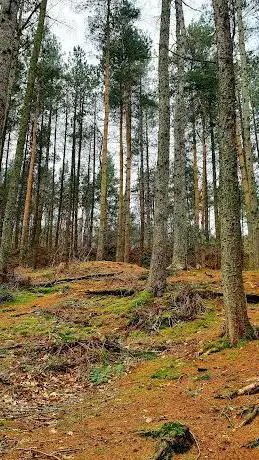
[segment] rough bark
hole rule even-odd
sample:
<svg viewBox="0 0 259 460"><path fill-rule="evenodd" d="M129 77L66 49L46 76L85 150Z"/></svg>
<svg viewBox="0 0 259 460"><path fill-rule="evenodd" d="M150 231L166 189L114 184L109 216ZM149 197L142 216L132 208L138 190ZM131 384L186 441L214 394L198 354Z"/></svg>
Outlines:
<svg viewBox="0 0 259 460"><path fill-rule="evenodd" d="M193 168L194 186L195 206L195 223L197 227L198 230L199 228L199 190L198 171L197 150L196 130L195 121L194 119L193 124L192 132L193 136Z"/></svg>
<svg viewBox="0 0 259 460"><path fill-rule="evenodd" d="M23 262L25 261L28 243L29 224L30 216L30 211L32 191L33 180L34 168L36 158L37 150L37 139L38 117L38 109L36 108L35 112L33 128L32 143L30 161L29 172L27 182L27 188L25 202L23 219L21 240L20 247L20 261Z"/></svg>
<svg viewBox="0 0 259 460"><path fill-rule="evenodd" d="M210 114L209 112L210 121L209 119L210 125L210 129L211 151L212 168L213 184L213 193L214 215L214 220L215 226L216 240L219 245L220 241L220 226L219 222L218 203L218 198L217 177L216 152L215 143L214 124L212 112L212 110L210 107Z"/></svg>
<svg viewBox="0 0 259 460"><path fill-rule="evenodd" d="M125 227L124 240L124 262L128 263L129 260L130 248L131 219L130 205L131 201L131 177L132 159L131 136L131 96L128 90L125 97L125 114L126 136L127 159L126 168L126 177L125 192L124 215L124 223Z"/></svg>
<svg viewBox="0 0 259 460"><path fill-rule="evenodd" d="M124 165L123 139L123 104L121 104L120 111L120 125L119 132L120 130L119 139L119 151L120 149L119 158L120 169L119 184L119 204L118 211L117 238L116 257L116 261L123 261L123 240L124 242L123 233L123 226L124 204L123 187Z"/></svg>
<svg viewBox="0 0 259 460"><path fill-rule="evenodd" d="M208 197L208 189L207 166L207 147L205 129L205 120L203 120L202 123L202 131L203 153L203 160L202 183L202 231L206 242L210 241L209 240L209 220Z"/></svg>
<svg viewBox="0 0 259 460"><path fill-rule="evenodd" d="M13 168L10 173L10 184L3 226L0 253L0 273L4 276L7 271L7 267L10 257L12 242L12 233L15 214L17 195L18 190L21 166L22 166L23 155L30 114L31 105L38 61L44 32L44 27L46 12L47 0L42 0L40 8L39 18L37 28L34 39L33 47L28 76L27 83L20 124L16 150Z"/></svg>
<svg viewBox="0 0 259 460"><path fill-rule="evenodd" d="M65 170L66 152L67 146L67 141L68 119L68 109L66 105L65 122L64 140L63 147L63 154L62 165L60 183L60 187L59 204L58 211L57 224L55 240L55 248L58 249L59 239L60 229L61 225L61 221L63 204L64 184Z"/></svg>
<svg viewBox="0 0 259 460"><path fill-rule="evenodd" d="M90 223L89 229L88 246L90 252L92 248L93 233L94 221L95 195L96 175L96 138L97 122L96 117L97 119L96 101L96 97L95 96L94 109L94 116L93 137L93 152L92 173L92 193L91 202Z"/></svg>
<svg viewBox="0 0 259 460"><path fill-rule="evenodd" d="M159 119L158 150L155 193L155 209L153 239L153 246L150 271L148 282L149 289L156 295L161 295L166 286L167 247L167 232L168 210L168 193L169 171L170 128L170 99L169 76L169 43L170 21L170 12L171 0L162 0L162 5L160 31L159 54Z"/></svg>
<svg viewBox="0 0 259 460"><path fill-rule="evenodd" d="M11 68L12 66L13 54L18 36L18 23L17 19L20 1L21 0L1 0L0 21L0 145L2 147L5 122L9 98L9 85Z"/></svg>
<svg viewBox="0 0 259 460"><path fill-rule="evenodd" d="M184 83L185 79L184 70L185 42L186 38L182 4L182 0L175 0L176 22L177 61L176 91L175 102L174 138L174 227L174 233L173 256L172 267L179 269L184 269L187 265L187 224L187 204L186 181L186 161L185 138L186 111L185 108Z"/></svg>
<svg viewBox="0 0 259 460"><path fill-rule="evenodd" d="M250 202L249 207L246 206L247 219L250 230L248 235L249 251L249 260L250 268L253 269L258 268L259 264L259 211L257 194L255 177L253 163L253 157L251 137L250 102L250 96L247 63L243 18L243 0L237 0L236 4L238 33L238 41L240 57L240 71L241 69L240 81L242 101L242 113L243 135L244 161L245 161L248 186L249 200Z"/></svg>
<svg viewBox="0 0 259 460"><path fill-rule="evenodd" d="M220 204L221 226L221 259L223 292L225 309L227 334L232 344L245 337L251 337L253 331L249 322L242 275L242 246L240 222L240 197L238 184L237 163L236 138L235 86L233 55L233 48L230 29L229 7L225 0L213 0L218 56L219 78L219 108L220 170Z"/></svg>
<svg viewBox="0 0 259 460"><path fill-rule="evenodd" d="M140 214L140 231L139 254L139 265L141 266L143 262L144 251L145 243L145 191L144 168L144 156L143 133L143 118L142 101L141 82L140 84L140 98L139 105L140 103L139 120L139 138L140 160L139 183L139 192Z"/></svg>
<svg viewBox="0 0 259 460"><path fill-rule="evenodd" d="M101 261L104 257L105 241L105 232L107 217L107 164L108 142L109 115L110 109L110 0L107 0L107 11L106 34L106 53L105 60L106 58L105 71L105 84L104 107L105 111L104 122L104 126L103 145L102 152L101 175L101 192L100 215L100 222L98 239L97 254L96 259Z"/></svg>
<svg viewBox="0 0 259 460"><path fill-rule="evenodd" d="M151 213L151 209L152 205L151 202L150 181L150 177L149 156L149 143L148 122L148 116L147 111L146 109L145 126L146 130L145 128L146 133L145 137L146 147L146 175L145 173L146 182L145 187L146 185L146 233L147 247L150 251L151 250L152 242L152 234Z"/></svg>

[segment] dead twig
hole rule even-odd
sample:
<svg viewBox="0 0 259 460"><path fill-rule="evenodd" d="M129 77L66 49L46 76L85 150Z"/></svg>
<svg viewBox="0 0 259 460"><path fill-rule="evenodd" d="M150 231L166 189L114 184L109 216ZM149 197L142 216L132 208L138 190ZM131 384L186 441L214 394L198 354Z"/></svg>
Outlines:
<svg viewBox="0 0 259 460"><path fill-rule="evenodd" d="M48 453L38 450L34 448L16 448L16 450L19 450L27 452L31 452L37 454L42 455L46 457L58 460L62 460L61 459L60 457L53 454Z"/></svg>
<svg viewBox="0 0 259 460"><path fill-rule="evenodd" d="M192 436L195 443L198 451L198 456L197 454L196 460L198 460L201 456L201 450L197 439L193 432L190 430L189 429L191 436Z"/></svg>

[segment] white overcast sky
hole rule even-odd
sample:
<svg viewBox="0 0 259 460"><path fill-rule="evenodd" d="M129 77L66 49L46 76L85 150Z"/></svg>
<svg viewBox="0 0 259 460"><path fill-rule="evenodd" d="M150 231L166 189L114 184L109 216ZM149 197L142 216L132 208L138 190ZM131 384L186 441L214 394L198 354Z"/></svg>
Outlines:
<svg viewBox="0 0 259 460"><path fill-rule="evenodd" d="M77 1L69 0L49 0L48 15L53 19L51 22L51 29L57 36L62 44L63 50L67 53L72 50L74 46L80 45L87 53L90 60L94 60L95 52L93 45L87 36L88 12L81 12L76 11L76 5ZM159 21L161 6L161 0L137 0L136 5L141 9L141 17L137 25L149 35L153 42L154 49L158 50L159 26ZM193 19L197 19L201 14L192 9L185 7L185 20L187 25ZM202 10L203 0L187 0L193 8ZM172 26L174 26L174 17L172 14Z"/></svg>

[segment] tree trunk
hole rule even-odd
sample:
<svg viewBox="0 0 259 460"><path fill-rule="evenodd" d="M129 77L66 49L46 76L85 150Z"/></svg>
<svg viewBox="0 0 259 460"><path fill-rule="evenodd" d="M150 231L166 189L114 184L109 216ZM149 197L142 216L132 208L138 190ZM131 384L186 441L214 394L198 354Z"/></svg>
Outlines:
<svg viewBox="0 0 259 460"><path fill-rule="evenodd" d="M193 164L194 184L194 189L195 209L195 224L198 230L199 228L199 188L198 171L197 150L196 132L195 119L193 122Z"/></svg>
<svg viewBox="0 0 259 460"><path fill-rule="evenodd" d="M124 262L127 263L129 262L130 249L131 243L130 244L131 224L131 211L130 207L131 201L131 179L132 157L131 134L131 95L129 90L126 94L125 107L125 114L126 136L127 157L126 172L125 200L124 211L125 236L124 245Z"/></svg>
<svg viewBox="0 0 259 460"><path fill-rule="evenodd" d="M97 254L96 259L101 261L104 257L105 241L105 234L107 218L107 164L108 142L109 113L110 111L110 6L111 0L107 0L107 10L106 33L106 54L105 77L105 90L104 103L105 107L104 125L103 146L102 153L101 176L101 188L100 219L100 223L98 241Z"/></svg>
<svg viewBox="0 0 259 460"><path fill-rule="evenodd" d="M116 257L116 261L123 261L123 243L124 239L123 234L124 209L123 211L124 206L123 185L124 179L123 181L124 171L124 163L123 140L123 105L121 102L120 113L120 138L119 142L120 146L120 166L119 189L119 202L118 217L117 242Z"/></svg>
<svg viewBox="0 0 259 460"><path fill-rule="evenodd" d="M210 135L211 145L212 165L213 187L213 194L214 214L215 232L216 236L216 240L219 245L220 241L220 227L219 223L218 204L218 198L217 177L216 155L215 143L214 126L213 116L212 114L212 110L210 107L210 114L209 112L210 121L209 119L210 125Z"/></svg>
<svg viewBox="0 0 259 460"><path fill-rule="evenodd" d="M55 172L56 166L56 160L57 140L57 135L58 115L58 109L56 109L55 125L54 138L53 160L52 181L52 192L50 210L50 219L49 240L49 246L50 250L52 250L53 242L53 224L54 214L53 216L54 211L55 191L55 176L56 170Z"/></svg>
<svg viewBox="0 0 259 460"><path fill-rule="evenodd" d="M259 161L259 141L258 136L257 125L256 114L254 106L252 106L253 125L254 130L255 142L257 157L258 163Z"/></svg>
<svg viewBox="0 0 259 460"><path fill-rule="evenodd" d="M242 276L242 246L240 222L240 197L238 183L237 165L236 134L235 91L235 84L233 58L233 46L231 37L229 12L228 3L224 0L213 0L218 54L219 78L219 110L220 168L220 205L221 227L221 259L223 290L226 319L226 329L229 340L233 344L246 337L251 337L253 331L248 319L246 301Z"/></svg>
<svg viewBox="0 0 259 460"><path fill-rule="evenodd" d="M205 125L205 120L202 120L202 131L203 153L203 164L202 187L202 231L206 242L210 241L209 240L209 226L208 217L209 213L208 206L208 190L207 167L207 146L206 142Z"/></svg>
<svg viewBox="0 0 259 460"><path fill-rule="evenodd" d="M248 234L250 258L250 268L254 269L259 267L259 212L256 185L253 164L253 157L251 137L250 126L250 97L248 77L247 62L245 43L244 29L242 13L243 5L243 0L237 0L236 4L238 33L238 40L240 56L241 78L242 111L243 133L243 143L247 176L249 198L250 202L250 206L247 209L247 218L250 222L250 226L251 230Z"/></svg>
<svg viewBox="0 0 259 460"><path fill-rule="evenodd" d="M90 252L92 248L93 231L94 219L95 198L95 194L96 171L96 129L97 131L96 119L97 115L96 110L96 106L97 102L95 96L94 107L94 119L93 140L93 155L92 176L92 197L91 202L90 223L89 230L88 247Z"/></svg>
<svg viewBox="0 0 259 460"><path fill-rule="evenodd" d="M147 246L149 251L151 250L152 242L152 238L151 217L151 211L152 203L151 205L150 186L150 177L149 156L149 144L148 123L148 118L147 109L146 111L145 123L146 127L146 134L145 138L146 146L146 175L145 173L146 179L146 222Z"/></svg>
<svg viewBox="0 0 259 460"><path fill-rule="evenodd" d="M35 34L33 47L28 76L25 97L22 111L16 150L14 165L10 173L10 184L5 215L4 219L0 252L0 272L4 277L7 272L7 268L11 253L12 243L12 237L13 225L15 217L15 213L18 187L19 185L20 172L22 164L24 148L29 119L35 81L36 75L37 65L43 37L47 3L47 0L42 0L41 4L37 30Z"/></svg>
<svg viewBox="0 0 259 460"><path fill-rule="evenodd" d="M27 182L27 188L25 202L23 219L22 228L22 232L20 246L20 261L24 263L27 254L28 240L29 227L30 215L30 211L32 191L33 181L34 168L37 152L37 140L38 118L38 109L36 106L35 112L33 128L32 142L30 162L29 171Z"/></svg>
<svg viewBox="0 0 259 460"><path fill-rule="evenodd" d="M1 0L0 21L0 145L2 147L5 122L9 98L9 89L10 73L12 65L13 55L15 47L15 43L18 37L18 23L17 19L20 0ZM1 169L1 163L0 165L0 171Z"/></svg>
<svg viewBox="0 0 259 460"><path fill-rule="evenodd" d="M159 118L158 151L155 196L155 209L153 239L153 247L148 285L149 289L156 295L161 295L166 286L167 248L167 232L168 210L168 193L169 171L170 126L170 98L169 75L169 43L170 21L170 12L171 0L162 0L162 5L160 31L159 54Z"/></svg>
<svg viewBox="0 0 259 460"><path fill-rule="evenodd" d="M143 133L143 117L142 102L141 81L140 84L140 98L139 105L140 103L139 124L139 137L140 159L140 164L139 185L139 189L140 197L139 195L140 205L140 234L139 255L139 263L140 267L143 264L143 260L145 243L145 191L144 168L144 156Z"/></svg>
<svg viewBox="0 0 259 460"><path fill-rule="evenodd" d="M186 113L185 106L184 83L185 76L184 71L185 44L186 38L182 4L182 0L175 0L176 20L177 61L177 67L175 107L174 138L174 149L175 153L174 164L174 234L173 257L172 266L177 269L184 269L187 265L187 227L188 223L187 218L187 205L186 182L186 162L185 139L185 133Z"/></svg>
<svg viewBox="0 0 259 460"><path fill-rule="evenodd" d="M64 183L65 171L66 151L67 145L67 141L68 119L68 107L66 104L65 123L65 129L64 136L63 151L62 168L61 172L60 187L59 204L58 211L57 224L55 242L55 249L58 250L60 232L61 228L61 220L63 204Z"/></svg>
<svg viewBox="0 0 259 460"><path fill-rule="evenodd" d="M78 217L79 195L80 184L81 164L82 143L83 137L83 131L84 109L84 97L82 97L81 105L80 110L79 134L78 156L77 167L77 172L75 180L75 196L74 229L74 255L77 259L78 255Z"/></svg>

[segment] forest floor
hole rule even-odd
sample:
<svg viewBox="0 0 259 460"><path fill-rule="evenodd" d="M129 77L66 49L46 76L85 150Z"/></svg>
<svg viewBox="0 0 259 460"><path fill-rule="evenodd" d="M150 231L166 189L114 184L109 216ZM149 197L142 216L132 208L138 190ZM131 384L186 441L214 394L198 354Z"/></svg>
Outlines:
<svg viewBox="0 0 259 460"><path fill-rule="evenodd" d="M231 392L259 380L259 341L243 342L233 349L220 335L223 323L222 298L202 294L221 291L220 273L212 270L200 270L177 273L169 277L169 288L164 297L154 301L145 289L147 270L131 265L110 262L74 263L62 272L54 268L32 272L20 269L19 276L29 276L33 287L0 292L0 392L0 455L5 460L49 459L100 460L148 460L156 452L156 441L140 436L140 431L158 428L168 422L180 422L188 426L196 440L191 450L173 458L187 460L206 459L253 460L259 458L259 449L248 445L259 438L259 415L246 425L247 416L259 403L257 394L234 396ZM247 293L259 295L259 272L246 272L245 285ZM259 299L257 303L249 303L249 316L254 325L259 325ZM89 276L89 279L66 282L65 278ZM184 305L185 317L181 317L177 308ZM65 280L53 285L50 280Z"/></svg>

